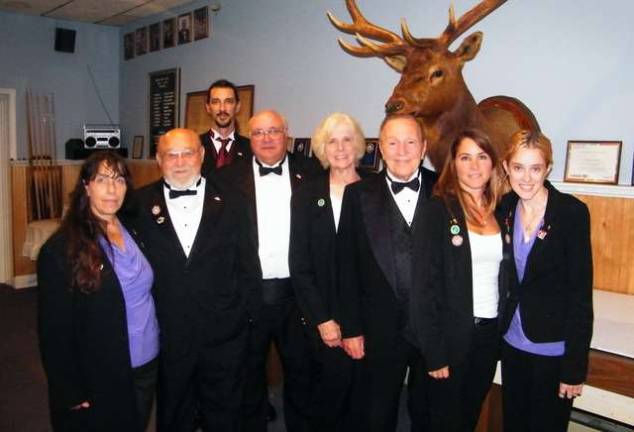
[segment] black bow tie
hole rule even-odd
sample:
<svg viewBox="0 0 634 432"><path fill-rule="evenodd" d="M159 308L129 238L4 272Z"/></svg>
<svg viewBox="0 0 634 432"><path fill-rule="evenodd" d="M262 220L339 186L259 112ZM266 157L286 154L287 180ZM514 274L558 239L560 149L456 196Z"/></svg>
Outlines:
<svg viewBox="0 0 634 432"><path fill-rule="evenodd" d="M168 183L164 182L163 182L165 187L169 189L169 193L168 195L170 199L173 199L178 198L182 196L193 196L197 195L197 190L193 189L193 190L189 189L183 190L176 190L172 189ZM201 181L201 179L200 178L196 184L196 187L200 185Z"/></svg>
<svg viewBox="0 0 634 432"><path fill-rule="evenodd" d="M405 187L409 188L415 192L419 192L418 191L420 187L420 182L418 176L412 180L408 182L398 182L390 179L390 185L393 193L396 194L400 193Z"/></svg>
<svg viewBox="0 0 634 432"><path fill-rule="evenodd" d="M267 167L263 166L261 162L259 160L255 159L259 169L259 175L261 176L265 176L271 173L273 173L281 176L283 172L282 167L282 165L284 161L284 158L277 166L273 167Z"/></svg>

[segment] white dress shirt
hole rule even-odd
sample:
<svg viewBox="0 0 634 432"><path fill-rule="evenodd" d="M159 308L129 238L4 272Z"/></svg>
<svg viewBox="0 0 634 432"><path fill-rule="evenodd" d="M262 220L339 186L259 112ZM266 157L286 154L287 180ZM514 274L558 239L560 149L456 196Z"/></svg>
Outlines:
<svg viewBox="0 0 634 432"><path fill-rule="evenodd" d="M403 188L397 195L392 191L391 184L391 179L398 182L402 182L402 180L398 179L386 169L387 174L386 177L386 181L388 188L408 226L411 226L416 209L417 203L421 188L423 187L420 170L416 170L406 182L410 181L418 177L420 184L418 191L414 191L407 187Z"/></svg>
<svg viewBox="0 0 634 432"><path fill-rule="evenodd" d="M173 225L181 245L187 257L188 257L194 242L200 223L202 216L206 182L202 176L198 184L189 188L197 191L196 195L181 196L177 198L170 198L169 193L170 189L164 185L164 195L168 212Z"/></svg>
<svg viewBox="0 0 634 432"><path fill-rule="evenodd" d="M263 279L282 278L288 278L290 274L288 260L290 236L290 212L291 188L288 157L282 164L282 175L271 173L260 177L258 165L254 158L252 162L253 167L256 203L259 248L258 252L262 270ZM266 167L274 167L262 163Z"/></svg>
<svg viewBox="0 0 634 432"><path fill-rule="evenodd" d="M340 197L332 193L330 194L330 198L336 230L337 232L339 223L342 204L342 197Z"/></svg>
<svg viewBox="0 0 634 432"><path fill-rule="evenodd" d="M222 137L219 132L213 129L210 129L213 131L213 135L210 134L210 137L213 144L215 148L217 154L219 153L222 146L222 143L218 139ZM227 153L229 153L233 144L235 141L234 131L233 131L225 138L229 138L232 140L227 143L226 149Z"/></svg>

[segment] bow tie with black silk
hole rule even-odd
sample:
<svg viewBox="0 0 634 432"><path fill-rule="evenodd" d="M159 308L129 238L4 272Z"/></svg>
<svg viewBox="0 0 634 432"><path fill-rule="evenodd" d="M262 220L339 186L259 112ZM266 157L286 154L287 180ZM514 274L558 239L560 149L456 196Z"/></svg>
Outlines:
<svg viewBox="0 0 634 432"><path fill-rule="evenodd" d="M260 176L265 176L271 173L273 173L281 176L283 172L282 167L282 165L284 161L284 158L277 166L273 167L267 167L263 166L261 162L259 160L255 159L256 162L258 166Z"/></svg>
<svg viewBox="0 0 634 432"><path fill-rule="evenodd" d="M417 177L412 180L408 182L400 182L390 179L390 185L393 193L396 194L400 193L404 188L408 188L414 191L414 192L418 192L420 185L420 181L418 177Z"/></svg>
<svg viewBox="0 0 634 432"><path fill-rule="evenodd" d="M168 183L164 182L163 182L165 187L168 188L169 192L168 195L170 199L173 199L178 198L182 196L193 196L197 195L197 190L193 189L179 190L172 189ZM200 186L201 180L200 178L196 184L196 187Z"/></svg>

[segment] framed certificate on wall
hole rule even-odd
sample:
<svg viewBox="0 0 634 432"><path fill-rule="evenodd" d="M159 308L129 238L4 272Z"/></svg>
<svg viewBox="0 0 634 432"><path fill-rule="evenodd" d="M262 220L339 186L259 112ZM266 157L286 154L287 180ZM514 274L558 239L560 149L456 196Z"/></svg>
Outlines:
<svg viewBox="0 0 634 432"><path fill-rule="evenodd" d="M620 161L622 141L592 141L572 140L568 142L564 181L569 182L603 184L618 184Z"/></svg>

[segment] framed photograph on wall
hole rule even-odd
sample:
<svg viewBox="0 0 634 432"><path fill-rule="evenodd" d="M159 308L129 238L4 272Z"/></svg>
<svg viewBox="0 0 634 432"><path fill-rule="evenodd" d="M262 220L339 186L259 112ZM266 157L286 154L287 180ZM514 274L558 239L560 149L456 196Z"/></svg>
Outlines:
<svg viewBox="0 0 634 432"><path fill-rule="evenodd" d="M131 32L124 35L124 60L128 60L134 58L135 56L135 32Z"/></svg>
<svg viewBox="0 0 634 432"><path fill-rule="evenodd" d="M620 157L622 145L622 141L598 141L568 140L564 181L569 182L603 184L618 184L620 161Z"/></svg>
<svg viewBox="0 0 634 432"><path fill-rule="evenodd" d="M176 42L176 18L172 18L162 21L162 31L163 49L168 48L174 47Z"/></svg>
<svg viewBox="0 0 634 432"><path fill-rule="evenodd" d="M365 153L361 159L359 165L362 168L373 170L375 171L378 170L380 162L380 153L378 141L378 138L366 138L366 149Z"/></svg>
<svg viewBox="0 0 634 432"><path fill-rule="evenodd" d="M194 29L194 41L195 41L209 37L209 22L208 7L206 6L201 8L200 8L193 11Z"/></svg>
<svg viewBox="0 0 634 432"><path fill-rule="evenodd" d="M157 51L161 49L161 23L154 23L149 26L149 51L152 52Z"/></svg>
<svg viewBox="0 0 634 432"><path fill-rule="evenodd" d="M295 138L293 142L291 153L296 154L301 154L308 158L311 153L311 138Z"/></svg>
<svg viewBox="0 0 634 432"><path fill-rule="evenodd" d="M186 94L185 128L189 128L195 130L198 134L208 131L211 126L211 120L205 109L207 98L207 89L201 91L191 92ZM254 85L244 85L237 87L241 107L239 112L236 116L237 131L244 135L248 129L248 121L253 114L254 98Z"/></svg>
<svg viewBox="0 0 634 432"><path fill-rule="evenodd" d="M191 42L192 38L192 14L190 11L189 13L183 14L178 16L178 45L185 44Z"/></svg>
<svg viewBox="0 0 634 432"><path fill-rule="evenodd" d="M144 139L144 137L140 135L136 135L133 139L132 152L132 158L135 159L141 159L143 155Z"/></svg>
<svg viewBox="0 0 634 432"><path fill-rule="evenodd" d="M148 50L148 31L147 27L143 27L136 30L135 35L135 52L136 56L138 56L146 54Z"/></svg>

